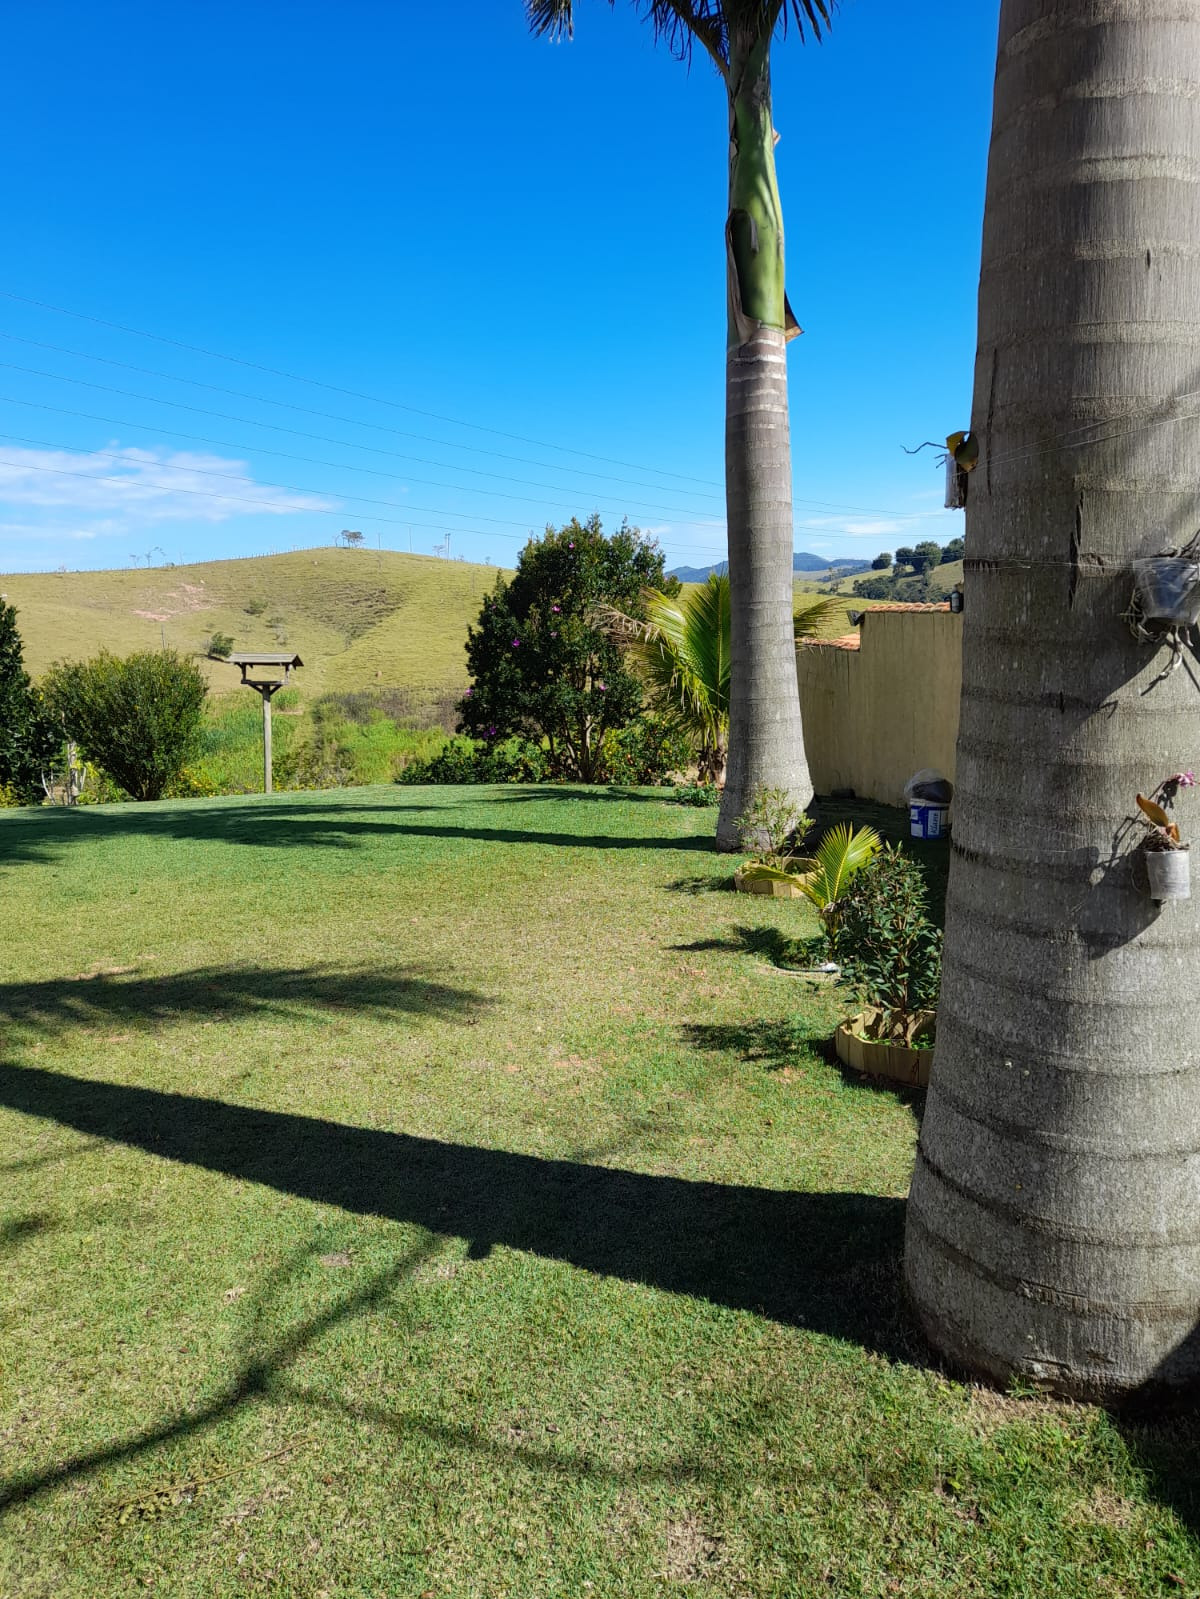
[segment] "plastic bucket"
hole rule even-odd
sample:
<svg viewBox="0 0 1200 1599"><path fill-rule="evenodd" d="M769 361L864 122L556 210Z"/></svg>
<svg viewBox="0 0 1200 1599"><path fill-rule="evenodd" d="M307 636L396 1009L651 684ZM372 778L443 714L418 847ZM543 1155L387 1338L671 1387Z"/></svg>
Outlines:
<svg viewBox="0 0 1200 1599"><path fill-rule="evenodd" d="M910 803L910 834L915 839L928 840L942 838L948 831L948 813L950 808L946 805L915 800Z"/></svg>

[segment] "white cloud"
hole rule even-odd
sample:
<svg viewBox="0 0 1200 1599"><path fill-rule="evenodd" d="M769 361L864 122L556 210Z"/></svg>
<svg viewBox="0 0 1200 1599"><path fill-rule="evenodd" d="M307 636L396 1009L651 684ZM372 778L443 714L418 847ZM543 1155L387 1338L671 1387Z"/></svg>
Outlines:
<svg viewBox="0 0 1200 1599"><path fill-rule="evenodd" d="M51 531L55 536L78 538L122 534L166 522L222 522L238 516L308 513L336 508L338 502L315 495L274 488L256 482L246 463L207 453L125 447L115 443L91 453L0 445L0 506L47 513L47 520L35 527L0 521L0 531L7 535L37 536Z"/></svg>

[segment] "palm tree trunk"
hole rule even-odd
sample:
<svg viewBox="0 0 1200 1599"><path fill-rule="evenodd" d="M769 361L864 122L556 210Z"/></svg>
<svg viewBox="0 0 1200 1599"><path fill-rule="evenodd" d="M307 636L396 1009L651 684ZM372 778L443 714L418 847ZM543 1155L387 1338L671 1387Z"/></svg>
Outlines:
<svg viewBox="0 0 1200 1599"><path fill-rule="evenodd" d="M726 234L729 269L729 343L727 359L726 466L728 539L732 622L729 757L717 828L717 847L736 850L741 842L737 822L758 787L781 787L802 807L813 797L802 737L792 621L793 598L791 474L788 424L783 229L773 156L768 27L765 38L732 40L727 80L730 106L730 208Z"/></svg>
<svg viewBox="0 0 1200 1599"><path fill-rule="evenodd" d="M908 1210L906 1284L928 1336L949 1359L999 1381L1015 1373L1071 1395L1112 1399L1149 1386L1192 1385L1200 1369L1200 1018L1196 1001L1200 898L1156 908L1147 895L1132 800L1200 753L1200 694L1191 664L1153 687L1165 655L1136 643L1121 618L1131 593L1130 559L1187 541L1196 530L1200 465L1200 5L1134 0L1003 0L984 234L973 423L983 450L969 490L963 689L945 963L935 1063Z"/></svg>

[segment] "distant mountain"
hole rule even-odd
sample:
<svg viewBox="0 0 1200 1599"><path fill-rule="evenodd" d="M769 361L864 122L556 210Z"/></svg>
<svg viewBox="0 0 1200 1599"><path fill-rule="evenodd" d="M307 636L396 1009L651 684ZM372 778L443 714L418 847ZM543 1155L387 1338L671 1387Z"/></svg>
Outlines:
<svg viewBox="0 0 1200 1599"><path fill-rule="evenodd" d="M835 572L841 577L853 575L869 570L872 565L869 561L821 557L808 552L796 552L793 558L793 571L799 573ZM711 574L726 572L728 563L724 561L704 568L682 567L673 569L667 574L684 583L704 583Z"/></svg>

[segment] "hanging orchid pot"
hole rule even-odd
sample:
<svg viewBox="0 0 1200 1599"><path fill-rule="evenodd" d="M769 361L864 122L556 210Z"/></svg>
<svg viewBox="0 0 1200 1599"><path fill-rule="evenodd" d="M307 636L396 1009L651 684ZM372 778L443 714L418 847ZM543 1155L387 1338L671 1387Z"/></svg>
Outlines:
<svg viewBox="0 0 1200 1599"><path fill-rule="evenodd" d="M1171 813L1180 790L1196 786L1195 773L1189 770L1175 773L1160 783L1150 798L1138 792L1136 799L1140 819L1148 830L1143 849L1151 899L1157 902L1190 898L1190 862L1189 845L1181 840L1179 827Z"/></svg>
<svg viewBox="0 0 1200 1599"><path fill-rule="evenodd" d="M1150 896L1155 902L1190 898L1190 855L1187 845L1174 849L1148 850L1145 856Z"/></svg>
<svg viewBox="0 0 1200 1599"><path fill-rule="evenodd" d="M1192 627L1200 617L1200 562L1180 556L1159 555L1134 561L1135 589L1134 601L1144 626L1157 630L1173 627Z"/></svg>

